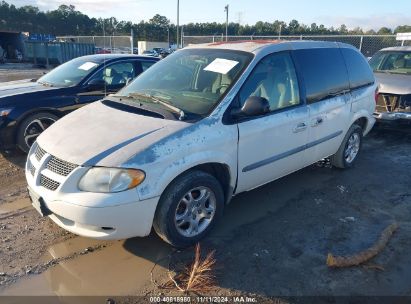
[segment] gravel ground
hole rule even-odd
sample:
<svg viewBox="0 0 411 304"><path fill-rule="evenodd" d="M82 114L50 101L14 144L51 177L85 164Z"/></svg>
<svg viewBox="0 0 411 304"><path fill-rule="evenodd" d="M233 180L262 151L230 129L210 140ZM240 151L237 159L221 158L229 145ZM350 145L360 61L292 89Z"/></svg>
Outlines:
<svg viewBox="0 0 411 304"><path fill-rule="evenodd" d="M0 82L11 81L25 79L36 79L43 75L47 70L43 68L34 68L32 64L24 63L7 63L3 64L0 64Z"/></svg>

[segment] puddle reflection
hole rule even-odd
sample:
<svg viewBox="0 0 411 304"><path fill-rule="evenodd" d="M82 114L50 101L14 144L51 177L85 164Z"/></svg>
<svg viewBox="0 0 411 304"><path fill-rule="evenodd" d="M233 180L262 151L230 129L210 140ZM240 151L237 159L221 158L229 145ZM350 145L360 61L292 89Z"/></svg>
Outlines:
<svg viewBox="0 0 411 304"><path fill-rule="evenodd" d="M155 262L165 258L173 249L153 234L146 238L135 238L124 241L117 241L102 250L83 255L74 259L62 262L39 275L30 276L21 280L7 289L0 291L0 295L56 295L60 296L71 295L107 295L116 296L133 294L136 290L140 290L150 283L150 272ZM51 247L48 254L56 258L75 252L76 248L84 248L96 245L98 241L78 238L76 241L70 240ZM163 267L160 262L158 267Z"/></svg>

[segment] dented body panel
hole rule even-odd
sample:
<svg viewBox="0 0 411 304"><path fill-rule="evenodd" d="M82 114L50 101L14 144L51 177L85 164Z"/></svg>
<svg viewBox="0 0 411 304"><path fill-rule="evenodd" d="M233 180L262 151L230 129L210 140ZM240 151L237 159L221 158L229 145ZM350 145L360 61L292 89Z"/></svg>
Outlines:
<svg viewBox="0 0 411 304"><path fill-rule="evenodd" d="M411 48L406 46L396 47L386 48L381 50L371 58L370 63L372 65L378 85L378 93L376 109L374 115L377 120L383 123L400 122L411 123Z"/></svg>

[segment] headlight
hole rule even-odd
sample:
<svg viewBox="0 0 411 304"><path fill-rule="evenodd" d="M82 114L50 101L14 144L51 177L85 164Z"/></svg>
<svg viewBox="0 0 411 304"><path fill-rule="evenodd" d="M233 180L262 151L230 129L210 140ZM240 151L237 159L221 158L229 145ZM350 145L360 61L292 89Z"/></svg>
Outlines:
<svg viewBox="0 0 411 304"><path fill-rule="evenodd" d="M12 108L0 108L0 117L5 117L9 115L9 114L12 110Z"/></svg>
<svg viewBox="0 0 411 304"><path fill-rule="evenodd" d="M142 183L145 178L145 174L143 171L135 169L106 168L106 167L93 167L88 170L81 179L78 186L81 191L94 192L107 193L111 193L124 191L133 188Z"/></svg>

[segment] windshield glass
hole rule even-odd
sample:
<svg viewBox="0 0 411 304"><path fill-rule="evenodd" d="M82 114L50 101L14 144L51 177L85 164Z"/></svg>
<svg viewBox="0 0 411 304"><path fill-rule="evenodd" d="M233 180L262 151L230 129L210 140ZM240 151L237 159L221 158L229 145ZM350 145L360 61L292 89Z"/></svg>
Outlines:
<svg viewBox="0 0 411 304"><path fill-rule="evenodd" d="M142 94L156 98L186 112L203 116L208 114L212 110L222 97L227 90L236 80L252 58L252 54L239 51L211 49L189 49L187 50L181 50L176 52L154 65L117 94L123 96L136 96L136 94ZM133 102L139 102L137 98Z"/></svg>
<svg viewBox="0 0 411 304"><path fill-rule="evenodd" d="M98 67L98 64L83 58L76 58L57 67L39 79L38 82L43 84L60 87L67 87L77 85L84 77L88 75Z"/></svg>
<svg viewBox="0 0 411 304"><path fill-rule="evenodd" d="M385 72L403 74L411 74L411 51L382 51L384 52L379 52L374 55L369 61L370 65L375 72Z"/></svg>

